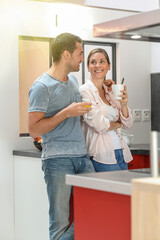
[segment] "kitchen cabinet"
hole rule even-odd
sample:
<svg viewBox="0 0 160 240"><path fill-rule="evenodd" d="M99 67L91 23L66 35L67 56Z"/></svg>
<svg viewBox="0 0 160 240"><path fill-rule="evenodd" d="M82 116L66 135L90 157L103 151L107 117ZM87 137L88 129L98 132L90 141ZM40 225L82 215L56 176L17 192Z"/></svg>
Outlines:
<svg viewBox="0 0 160 240"><path fill-rule="evenodd" d="M159 202L160 196L160 178L157 178L152 177L148 178L132 179L132 208L131 206L132 211L132 216L131 220L132 224L132 240L159 240L160 238L160 226L159 228L160 222L160 200Z"/></svg>
<svg viewBox="0 0 160 240"><path fill-rule="evenodd" d="M75 213L74 217L75 221L75 240L104 240L108 239L113 240L121 239L126 240L131 240L131 197L126 195L107 192L89 189L77 187L74 187L74 205Z"/></svg>
<svg viewBox="0 0 160 240"><path fill-rule="evenodd" d="M45 183L43 177L43 173L41 169L41 163L40 159L36 158L20 156L14 156L14 197L15 229L15 240L40 240L49 239L49 234L48 230L49 226L48 221L48 202Z"/></svg>
<svg viewBox="0 0 160 240"><path fill-rule="evenodd" d="M146 168L150 168L150 156L148 155L144 155L136 154L138 155L133 155L133 159L132 161L128 163L128 169L135 169Z"/></svg>
<svg viewBox="0 0 160 240"><path fill-rule="evenodd" d="M15 224L15 240L40 240L49 239L49 218L48 211L49 207L46 187L44 179L43 172L41 169L41 162L40 158L19 156L14 156L14 202ZM73 208L69 208L71 209L70 216L70 224L73 219ZM73 203L73 197L71 197L70 203L71 207Z"/></svg>
<svg viewBox="0 0 160 240"><path fill-rule="evenodd" d="M41 169L41 152L35 148L27 150L13 150L14 160L14 183L15 225L15 240L40 240L49 239L48 227L48 199L42 170ZM85 236L88 224L90 224L90 231L94 233L97 225L97 231L102 231L105 236L109 231L110 237L112 233L110 225L118 226L117 235L124 229L124 225L121 226L121 222L116 221L120 220L123 215L127 230L123 236L123 240L129 240L130 232L130 194L124 194L124 191L118 192L102 191L104 188L93 190L87 190L89 187L82 189L76 186L75 186L74 193L74 214L72 207L70 214L70 223L72 220L74 215L75 225L75 232L78 236L80 230ZM135 145L131 147L131 152L134 158L129 164L134 164L128 167L131 169L136 168L143 168L148 167L149 159L149 146ZM101 184L105 187L110 185L113 191L112 182L102 179ZM107 177L115 174L119 176L119 173L113 172L103 174ZM96 177L103 175L102 173L96 173ZM81 240L89 240L91 238L81 238ZM97 239L105 240L105 238L100 238L98 234ZM123 209L117 203L122 203ZM73 199L71 196L71 207L72 205ZM124 180L124 175L120 178ZM74 180L72 185L76 185ZM101 230L101 225L105 227ZM113 230L114 233L116 237L116 234L115 230ZM122 187L119 184L118 189ZM129 176L133 176L131 172ZM111 236L110 239L114 240ZM114 210L115 207L116 213Z"/></svg>

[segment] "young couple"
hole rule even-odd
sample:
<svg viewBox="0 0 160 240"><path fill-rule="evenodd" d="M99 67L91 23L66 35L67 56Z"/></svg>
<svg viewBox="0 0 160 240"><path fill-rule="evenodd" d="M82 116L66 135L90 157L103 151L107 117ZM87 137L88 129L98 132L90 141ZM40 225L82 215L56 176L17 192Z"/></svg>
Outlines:
<svg viewBox="0 0 160 240"><path fill-rule="evenodd" d="M77 79L70 72L79 71L80 65L83 60L83 54L82 41L79 37L69 33L63 33L55 38L51 47L53 62L51 68L37 79L32 86L29 92L29 132L31 137L41 136L43 141L42 146L42 167L47 188L49 203L49 228L50 240L74 240L74 228L73 223L69 228L69 203L72 187L65 184L65 174L72 174L87 173L97 171L105 171L127 169L127 162L131 161L132 157L129 149L122 137L120 131L121 127L127 129L132 125L132 119L130 110L127 106L128 98L126 86L122 92L122 100L118 101L114 100L111 90L112 79L104 81L107 73L110 68L110 61L108 56L104 49L93 49L88 56L87 65L92 79L86 81L79 89ZM80 116L83 116L84 120L81 128L80 120ZM86 107L91 104L91 108Z"/></svg>

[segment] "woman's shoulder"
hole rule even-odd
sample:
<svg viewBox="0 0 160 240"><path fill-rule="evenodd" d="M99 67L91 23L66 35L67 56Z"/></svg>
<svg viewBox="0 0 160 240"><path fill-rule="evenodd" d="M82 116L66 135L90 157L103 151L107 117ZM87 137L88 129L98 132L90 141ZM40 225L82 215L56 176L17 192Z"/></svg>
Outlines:
<svg viewBox="0 0 160 240"><path fill-rule="evenodd" d="M79 91L86 91L84 90L92 91L93 85L92 81L91 80L87 80L83 85L81 85L79 89L81 90Z"/></svg>

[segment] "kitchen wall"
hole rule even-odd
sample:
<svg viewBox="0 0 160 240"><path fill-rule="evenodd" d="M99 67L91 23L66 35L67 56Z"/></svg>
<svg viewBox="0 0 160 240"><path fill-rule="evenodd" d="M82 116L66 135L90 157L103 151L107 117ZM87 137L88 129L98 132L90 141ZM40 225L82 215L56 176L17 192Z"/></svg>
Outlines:
<svg viewBox="0 0 160 240"><path fill-rule="evenodd" d="M151 73L156 73L160 72L160 63L159 65L160 61L160 43L152 43L151 48Z"/></svg>
<svg viewBox="0 0 160 240"><path fill-rule="evenodd" d="M0 122L0 185L0 239L5 240L14 240L14 185L13 181L14 169L12 153L13 149L33 148L32 139L19 137L19 80L18 57L18 35L35 36L50 37L54 37L59 33L67 31L77 34L84 40L105 41L112 41L111 39L93 39L92 34L92 26L93 24L133 14L133 12L107 10L75 6L74 9L72 5L61 5L61 10L58 4L39 2L35 2L24 0L1 0L0 5L0 27L1 31L0 38L0 64L1 68L0 83L0 107L1 111ZM120 41L113 41L119 43L119 53L118 58L120 69L119 78L125 77L129 95L129 106L133 109L146 109L150 108L150 84L151 60L151 43ZM149 143L150 122L136 122L130 131L135 137L135 143ZM55 26L55 15L58 14L58 27ZM160 55L152 56L155 62L155 58L159 57ZM153 52L156 47L153 46Z"/></svg>

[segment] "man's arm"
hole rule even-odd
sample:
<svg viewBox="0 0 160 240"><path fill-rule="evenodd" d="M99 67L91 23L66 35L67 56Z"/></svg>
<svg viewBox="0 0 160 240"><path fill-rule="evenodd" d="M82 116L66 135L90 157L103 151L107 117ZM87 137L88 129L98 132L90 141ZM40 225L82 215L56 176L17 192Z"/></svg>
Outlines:
<svg viewBox="0 0 160 240"><path fill-rule="evenodd" d="M70 117L75 117L83 115L91 110L91 108L85 107L83 106L86 105L91 105L91 103L89 102L82 102L78 103L73 103L56 114L50 117L44 119L45 113L36 111L34 112L29 112L29 117L28 121L29 125L29 133L32 138L42 135L49 132L54 129L62 122L66 119Z"/></svg>

